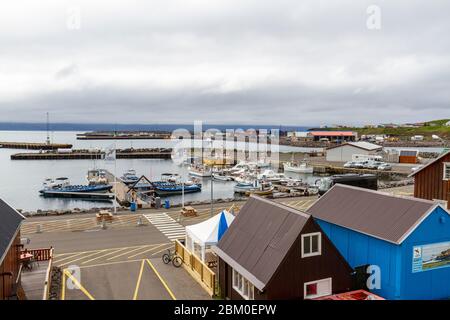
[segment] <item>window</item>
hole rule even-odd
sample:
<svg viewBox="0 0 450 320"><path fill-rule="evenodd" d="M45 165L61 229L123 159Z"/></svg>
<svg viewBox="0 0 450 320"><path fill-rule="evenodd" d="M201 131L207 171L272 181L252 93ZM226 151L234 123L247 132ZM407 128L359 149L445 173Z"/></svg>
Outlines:
<svg viewBox="0 0 450 320"><path fill-rule="evenodd" d="M304 283L304 298L307 299L311 299L324 296L331 295L332 293L332 278L325 278L327 279L318 280L310 282Z"/></svg>
<svg viewBox="0 0 450 320"><path fill-rule="evenodd" d="M249 300L254 300L254 287L250 282L235 270L233 269L232 273L233 277L232 282L233 280L233 286L234 290L238 292L244 299Z"/></svg>
<svg viewBox="0 0 450 320"><path fill-rule="evenodd" d="M302 258L314 256L319 255L321 255L321 232L316 232L318 233L303 234L301 237L302 251L302 255L301 253Z"/></svg>
<svg viewBox="0 0 450 320"><path fill-rule="evenodd" d="M443 179L446 180L450 180L450 163L444 163L444 175Z"/></svg>

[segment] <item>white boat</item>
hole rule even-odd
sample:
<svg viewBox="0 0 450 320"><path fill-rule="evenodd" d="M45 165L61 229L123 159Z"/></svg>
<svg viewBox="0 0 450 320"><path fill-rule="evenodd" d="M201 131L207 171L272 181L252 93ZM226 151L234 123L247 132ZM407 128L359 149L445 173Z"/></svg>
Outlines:
<svg viewBox="0 0 450 320"><path fill-rule="evenodd" d="M46 179L43 184L43 188L46 189L56 189L63 188L69 186L70 186L70 181L69 179L65 177L60 177L62 178L50 179Z"/></svg>
<svg viewBox="0 0 450 320"><path fill-rule="evenodd" d="M89 185L104 185L108 184L108 180L106 176L106 171L102 169L92 169L87 172L86 181L87 179Z"/></svg>
<svg viewBox="0 0 450 320"><path fill-rule="evenodd" d="M122 174L124 175L119 178L126 184L132 184L138 181L139 179L139 177L137 177L136 172L134 169L129 169L126 173Z"/></svg>
<svg viewBox="0 0 450 320"><path fill-rule="evenodd" d="M283 164L285 173L286 172L303 173L313 173L314 168L311 166L310 166L305 162L303 162L299 164L295 162L287 162Z"/></svg>
<svg viewBox="0 0 450 320"><path fill-rule="evenodd" d="M212 174L212 178L213 176L214 180L227 181L233 181L234 179L234 178L225 174L221 172L215 172Z"/></svg>
<svg viewBox="0 0 450 320"><path fill-rule="evenodd" d="M257 181L256 180L253 182L238 182L234 187L234 192L237 193L245 193L251 191L259 190Z"/></svg>
<svg viewBox="0 0 450 320"><path fill-rule="evenodd" d="M189 174L193 176L204 177L211 177L212 175L212 170L209 168L204 167L206 166L196 166L194 165L189 168Z"/></svg>
<svg viewBox="0 0 450 320"><path fill-rule="evenodd" d="M276 182L286 178L286 176L282 173L277 173L272 170L268 169L270 170L266 170L262 173L257 176L258 180L264 180L272 182Z"/></svg>

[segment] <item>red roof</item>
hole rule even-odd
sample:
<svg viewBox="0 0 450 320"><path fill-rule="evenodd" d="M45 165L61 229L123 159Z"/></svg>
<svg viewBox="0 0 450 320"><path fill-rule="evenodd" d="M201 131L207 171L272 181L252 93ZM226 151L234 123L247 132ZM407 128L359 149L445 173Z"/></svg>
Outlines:
<svg viewBox="0 0 450 320"><path fill-rule="evenodd" d="M313 136L355 136L355 133L350 131L312 131L309 133Z"/></svg>
<svg viewBox="0 0 450 320"><path fill-rule="evenodd" d="M315 300L385 300L385 299L379 296L364 290L357 290L353 291L339 294L331 295L314 299Z"/></svg>

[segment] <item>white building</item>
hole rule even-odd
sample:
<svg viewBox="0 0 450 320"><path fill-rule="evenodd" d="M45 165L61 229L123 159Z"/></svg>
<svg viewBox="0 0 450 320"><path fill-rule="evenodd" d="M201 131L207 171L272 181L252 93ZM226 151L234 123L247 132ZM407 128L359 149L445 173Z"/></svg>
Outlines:
<svg viewBox="0 0 450 320"><path fill-rule="evenodd" d="M344 144L333 147L328 148L326 151L326 160L328 161L343 162L352 161L355 155L376 155L382 150L382 146L366 142L349 142Z"/></svg>

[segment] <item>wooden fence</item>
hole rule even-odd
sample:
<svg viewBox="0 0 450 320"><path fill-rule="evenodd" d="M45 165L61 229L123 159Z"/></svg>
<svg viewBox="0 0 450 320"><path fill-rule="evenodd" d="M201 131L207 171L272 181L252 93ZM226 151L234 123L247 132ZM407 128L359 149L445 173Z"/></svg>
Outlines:
<svg viewBox="0 0 450 320"><path fill-rule="evenodd" d="M214 272L203 262L194 254L189 251L186 247L177 240L175 242L175 250L178 255L183 259L183 267L192 275L194 279L198 281L202 286L211 296L215 296L216 280L216 276Z"/></svg>
<svg viewBox="0 0 450 320"><path fill-rule="evenodd" d="M25 251L28 253L32 254L37 261L47 261L51 259L53 254L53 248L46 248L42 249L26 249Z"/></svg>

